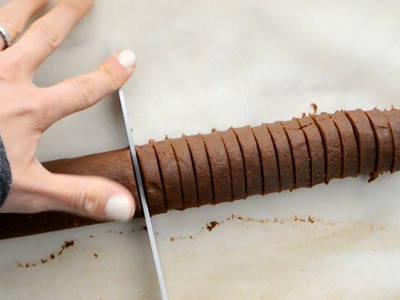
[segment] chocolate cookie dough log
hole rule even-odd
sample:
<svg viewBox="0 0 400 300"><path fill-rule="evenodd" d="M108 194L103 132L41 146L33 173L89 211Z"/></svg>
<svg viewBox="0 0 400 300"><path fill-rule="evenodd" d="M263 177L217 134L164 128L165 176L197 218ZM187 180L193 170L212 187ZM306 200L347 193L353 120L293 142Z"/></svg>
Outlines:
<svg viewBox="0 0 400 300"><path fill-rule="evenodd" d="M359 174L359 161L358 146L353 128L349 120L343 111L339 111L334 114L329 115L334 122L338 130L341 141L342 148L343 162L343 169L342 178L348 177L352 176L353 178Z"/></svg>
<svg viewBox="0 0 400 300"><path fill-rule="evenodd" d="M383 172L390 171L393 163L394 153L393 146L393 142L392 135L389 124L382 111L376 109L366 112L372 126L375 136L377 151L377 158L376 167L374 172L374 176L376 177Z"/></svg>
<svg viewBox="0 0 400 300"><path fill-rule="evenodd" d="M304 133L301 129L299 123L295 120L290 120L292 121L281 122L286 132L291 147L294 165L295 174L295 188L311 187L311 176L310 159L306 139Z"/></svg>
<svg viewBox="0 0 400 300"><path fill-rule="evenodd" d="M117 182L126 187L133 195L135 199L136 208L135 217L142 217L142 212L137 191L129 149L122 149L113 151L85 156L76 158L56 160L42 163L45 168L54 173L76 175L99 176L104 177ZM95 224L99 222L72 215L67 213L57 212L45 212L34 214L0 214L0 240L5 239L49 232Z"/></svg>
<svg viewBox="0 0 400 300"><path fill-rule="evenodd" d="M311 117L303 117L305 118L296 119L299 123L301 128L305 135L309 151L310 156L311 168L311 186L325 182L325 167L325 152L322 139L320 132L318 128Z"/></svg>
<svg viewBox="0 0 400 300"><path fill-rule="evenodd" d="M264 183L263 193L267 194L275 192L280 192L280 188L279 171L278 164L273 142L271 136L267 127L262 125L262 126L253 127L252 130L259 148L260 155L263 174Z"/></svg>
<svg viewBox="0 0 400 300"><path fill-rule="evenodd" d="M212 175L214 195L215 204L232 201L232 187L231 174L228 156L226 152L225 147L222 140L220 136L217 132L210 133L212 134L201 135L202 138L206 147L206 150L210 164L211 173Z"/></svg>
<svg viewBox="0 0 400 300"><path fill-rule="evenodd" d="M331 179L340 178L342 177L343 169L343 165L341 143L338 131L332 119L325 113L321 114L313 117L316 124L320 131L323 141L325 151L326 169L326 176L325 180L327 184Z"/></svg>
<svg viewBox="0 0 400 300"><path fill-rule="evenodd" d="M371 173L375 171L376 165L376 143L374 134L369 120L367 116L364 111L359 109L352 111L345 111L345 113L352 125L355 133L359 150L360 168L359 173Z"/></svg>
<svg viewBox="0 0 400 300"><path fill-rule="evenodd" d="M191 155L193 162L195 173L197 186L198 198L198 202L199 206L204 205L210 204L214 204L213 186L210 167L204 143L200 135L195 135L193 136L184 136L188 144Z"/></svg>
<svg viewBox="0 0 400 300"><path fill-rule="evenodd" d="M155 149L161 172L163 185L164 189L164 193L166 205L167 210L183 210L183 203L181 183L178 165L176 159L171 143L167 140L152 143Z"/></svg>
<svg viewBox="0 0 400 300"><path fill-rule="evenodd" d="M148 144L141 146L137 146L135 147L143 181L146 197L148 203L150 215L154 215L164 213L167 211L166 206L161 175L160 169L155 150L152 144Z"/></svg>
<svg viewBox="0 0 400 300"><path fill-rule="evenodd" d="M198 207L198 202L196 180L191 156L188 145L184 137L176 139L170 139L170 141L174 151L178 165L180 175L183 200L184 209L194 207Z"/></svg>
<svg viewBox="0 0 400 300"><path fill-rule="evenodd" d="M384 111L383 113L387 120L389 124L391 131L393 143L394 158L393 161L391 168L391 173L395 172L400 170L400 112L397 110L393 109L389 111Z"/></svg>
<svg viewBox="0 0 400 300"><path fill-rule="evenodd" d="M276 151L278 160L278 164L280 177L280 189L283 190L289 189L290 190L294 189L295 185L294 173L294 169L291 148L287 136L283 127L279 122L274 122L276 123L266 125L270 133L275 146Z"/></svg>
<svg viewBox="0 0 400 300"><path fill-rule="evenodd" d="M221 137L225 147L226 152L228 156L230 168L231 175L232 189L232 200L244 199L247 197L246 192L246 182L244 162L241 151L239 143L235 134L232 129L222 132L217 132Z"/></svg>
<svg viewBox="0 0 400 300"><path fill-rule="evenodd" d="M136 208L135 217L142 216L142 212L137 189L133 167L131 160L130 150L127 148L117 150L69 159L63 159L52 161L42 163L45 168L51 172L55 173L75 175L98 176L110 179L126 187L132 194L135 200L135 204Z"/></svg>
<svg viewBox="0 0 400 300"><path fill-rule="evenodd" d="M260 157L258 150L258 147L254 136L250 126L238 128L233 130L239 142L240 147L242 152L245 167L246 183L246 190L247 196L255 195L259 195L263 194L263 182Z"/></svg>

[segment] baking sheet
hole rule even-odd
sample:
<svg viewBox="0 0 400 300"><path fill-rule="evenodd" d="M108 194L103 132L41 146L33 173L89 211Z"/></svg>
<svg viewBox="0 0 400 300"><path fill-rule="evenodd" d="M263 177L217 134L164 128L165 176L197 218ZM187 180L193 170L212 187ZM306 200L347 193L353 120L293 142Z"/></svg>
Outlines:
<svg viewBox="0 0 400 300"><path fill-rule="evenodd" d="M319 113L345 109L399 106L400 60L400 4L396 1L247 1L231 0L209 1L116 1L96 0L93 9L35 75L34 81L42 87L95 68L113 49L132 48L138 56L138 64L134 75L124 88L135 141L141 145L149 140L210 131L289 119L313 112L311 103L317 104ZM251 197L246 200L155 216L153 220L168 292L171 299L395 299L399 297L400 241L399 174L381 176L371 184L366 183L367 177L332 181L329 185L272 195ZM136 220L127 224L104 224L0 242L0 299L158 299L157 284L143 220ZM40 160L69 157L120 148L126 145L118 100L114 95L89 110L67 118L53 126L45 135L38 150ZM70 240L75 243L62 250Z"/></svg>

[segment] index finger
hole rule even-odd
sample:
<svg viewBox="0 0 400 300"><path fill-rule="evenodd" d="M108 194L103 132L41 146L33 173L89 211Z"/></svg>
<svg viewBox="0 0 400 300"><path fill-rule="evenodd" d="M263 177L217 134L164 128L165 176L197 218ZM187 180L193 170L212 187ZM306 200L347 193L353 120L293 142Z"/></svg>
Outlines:
<svg viewBox="0 0 400 300"><path fill-rule="evenodd" d="M70 79L66 80L51 87L43 89L47 96L42 98L40 103L43 113L46 117L46 124L43 124L45 129L52 125L53 123L66 116L94 105L104 97L121 87L128 79L134 71L136 60L135 54L130 50L125 50L110 57L99 67L93 72Z"/></svg>

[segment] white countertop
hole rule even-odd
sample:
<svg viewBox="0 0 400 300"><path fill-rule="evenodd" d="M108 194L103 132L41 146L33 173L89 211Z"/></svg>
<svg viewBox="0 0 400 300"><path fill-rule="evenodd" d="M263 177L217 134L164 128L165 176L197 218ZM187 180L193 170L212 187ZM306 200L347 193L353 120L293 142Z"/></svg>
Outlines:
<svg viewBox="0 0 400 300"><path fill-rule="evenodd" d="M361 109L400 107L400 2L371 0L363 1L246 1L232 0L180 1L96 0L93 9L35 75L34 81L42 87L93 69L115 49L132 48L138 56L136 72L124 88L136 143L142 144L150 140L211 131L288 119L312 112L311 103L317 103L318 112L333 112L338 109ZM329 185L264 196L255 196L246 200L178 212L174 211L153 218L161 260L170 299L393 299L400 297L400 233L399 174L385 174L369 185L363 177L332 181ZM145 220L135 220L127 224L105 224L22 238L0 241L0 299L100 299L104 300L135 299L158 299L157 284L146 231L142 229ZM67 118L56 124L45 134L38 151L41 160L71 157L125 147L126 143L118 99L115 94L89 110ZM74 244L58 255L65 241L74 240ZM210 231L206 227L213 221L220 223Z"/></svg>

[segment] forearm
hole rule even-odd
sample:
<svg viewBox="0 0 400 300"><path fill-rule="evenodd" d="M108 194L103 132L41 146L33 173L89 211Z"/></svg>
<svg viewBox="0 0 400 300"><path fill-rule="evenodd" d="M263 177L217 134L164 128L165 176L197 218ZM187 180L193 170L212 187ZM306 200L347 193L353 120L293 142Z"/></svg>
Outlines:
<svg viewBox="0 0 400 300"><path fill-rule="evenodd" d="M12 180L10 166L6 154L2 140L0 135L0 207L1 207L5 200L9 192L11 185Z"/></svg>

